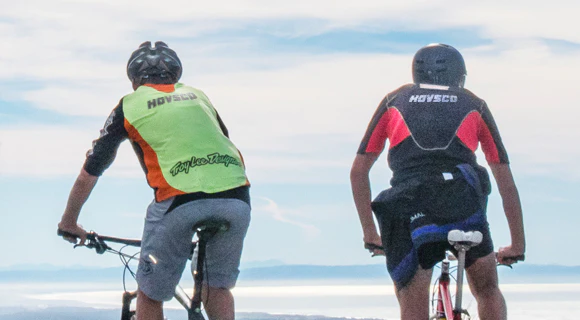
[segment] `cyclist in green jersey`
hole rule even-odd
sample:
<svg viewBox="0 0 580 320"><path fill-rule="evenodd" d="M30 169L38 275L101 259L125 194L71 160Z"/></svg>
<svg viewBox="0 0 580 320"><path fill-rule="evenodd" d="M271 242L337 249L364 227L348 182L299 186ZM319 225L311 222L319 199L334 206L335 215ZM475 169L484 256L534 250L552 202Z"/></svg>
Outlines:
<svg viewBox="0 0 580 320"><path fill-rule="evenodd" d="M84 165L71 191L65 211L58 226L60 230L78 236L82 245L86 238L86 232L77 222L82 207L88 198L99 177L112 164L121 141L129 139L146 175L148 184L154 189L155 200L149 205L145 222L137 279L138 286L137 313L138 320L163 319L162 303L171 299L189 256L194 224L209 218L220 218L229 221L229 230L212 238L208 244L206 255L208 278L204 279L204 294L206 311L210 319L234 319L234 301L230 290L236 283L243 243L250 220L250 204L249 185L242 156L230 139L225 125L206 95L200 90L178 83L182 72L182 66L177 54L164 43L157 41L153 47L150 42L145 42L131 55L126 70L135 91L123 97L106 122L99 137L88 152ZM64 238L74 243L78 239Z"/></svg>

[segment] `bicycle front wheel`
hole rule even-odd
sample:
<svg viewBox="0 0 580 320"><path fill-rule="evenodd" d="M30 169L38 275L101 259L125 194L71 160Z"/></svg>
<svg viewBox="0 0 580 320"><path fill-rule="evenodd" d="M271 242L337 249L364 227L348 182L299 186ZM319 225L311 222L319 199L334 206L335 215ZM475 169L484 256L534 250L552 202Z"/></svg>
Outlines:
<svg viewBox="0 0 580 320"><path fill-rule="evenodd" d="M471 318L469 314L465 309L461 314L459 319L462 320L471 320ZM444 316L437 316L436 314L429 317L429 320L455 320L453 319L448 319Z"/></svg>

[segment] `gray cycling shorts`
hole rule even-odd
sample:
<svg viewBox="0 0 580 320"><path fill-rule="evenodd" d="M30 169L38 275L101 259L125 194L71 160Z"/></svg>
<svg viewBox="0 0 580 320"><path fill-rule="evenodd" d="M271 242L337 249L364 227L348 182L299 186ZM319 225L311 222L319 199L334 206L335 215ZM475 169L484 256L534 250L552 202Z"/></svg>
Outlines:
<svg viewBox="0 0 580 320"><path fill-rule="evenodd" d="M220 232L208 241L206 252L205 282L211 287L231 289L235 286L239 272L239 267L243 243L250 221L250 207L246 202L236 199L201 199L185 203L166 213L173 200L171 198L161 202L153 202L149 205L145 221L140 258L137 273L137 281L139 290L153 300L162 301L168 301L174 296L175 288L180 280L187 261L191 253L193 232L192 227L200 221L210 218L218 218L227 220L230 224L229 230L225 232Z"/></svg>

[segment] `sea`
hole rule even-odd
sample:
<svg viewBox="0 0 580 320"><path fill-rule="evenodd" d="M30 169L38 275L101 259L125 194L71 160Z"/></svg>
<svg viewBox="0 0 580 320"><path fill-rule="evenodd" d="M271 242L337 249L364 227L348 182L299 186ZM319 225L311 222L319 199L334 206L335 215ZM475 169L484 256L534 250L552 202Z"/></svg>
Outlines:
<svg viewBox="0 0 580 320"><path fill-rule="evenodd" d="M236 303L236 310L239 314L260 312L275 315L293 315L334 317L362 319L399 319L399 312L393 286L374 280L354 280L247 281L239 283L233 291ZM32 311L38 312L54 308L79 308L120 309L123 286L117 282L71 282L63 283L47 282L43 283L17 282L0 283L0 319L9 319L8 314L17 312ZM580 319L580 283L518 283L500 285L508 306L508 318L512 320ZM469 290L464 288L463 306L471 313L473 319L480 319L477 315L477 305ZM181 309L180 305L173 300L165 304L166 310ZM183 283L183 288L191 288L191 283Z"/></svg>

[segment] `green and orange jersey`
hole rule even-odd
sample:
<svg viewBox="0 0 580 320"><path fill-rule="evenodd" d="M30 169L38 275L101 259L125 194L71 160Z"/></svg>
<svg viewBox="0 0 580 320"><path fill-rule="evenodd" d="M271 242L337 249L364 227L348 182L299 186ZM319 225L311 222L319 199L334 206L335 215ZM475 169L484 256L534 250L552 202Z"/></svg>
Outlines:
<svg viewBox="0 0 580 320"><path fill-rule="evenodd" d="M142 85L134 92L122 98L107 120L99 138L93 142L93 147L87 154L84 168L90 175L99 176L113 163L119 144L126 139L130 140L144 170L149 184L155 191L155 200L160 201L179 195L200 192L211 194L249 185L242 156L228 136L228 132L219 115L205 94L200 90L179 83L168 85Z"/></svg>

